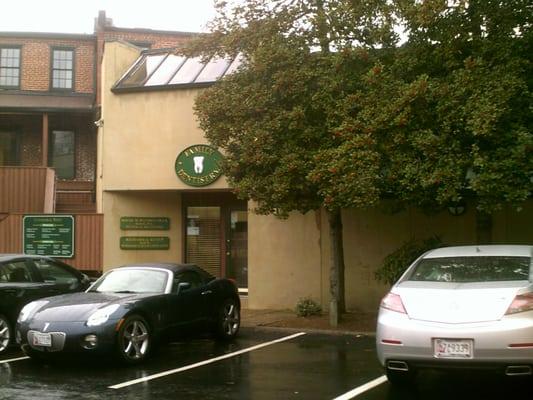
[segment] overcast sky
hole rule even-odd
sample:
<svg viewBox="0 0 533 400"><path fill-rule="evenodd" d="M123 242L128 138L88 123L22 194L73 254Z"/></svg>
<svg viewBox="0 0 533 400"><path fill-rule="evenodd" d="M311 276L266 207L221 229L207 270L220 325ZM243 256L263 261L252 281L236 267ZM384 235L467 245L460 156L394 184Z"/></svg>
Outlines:
<svg viewBox="0 0 533 400"><path fill-rule="evenodd" d="M113 24L118 27L132 28L136 27L165 30L196 32L206 31L205 25L214 15L213 0L2 0L0 11L0 31L58 32L71 33L93 33L94 19L98 14L98 10L105 10L108 17L113 19Z"/></svg>

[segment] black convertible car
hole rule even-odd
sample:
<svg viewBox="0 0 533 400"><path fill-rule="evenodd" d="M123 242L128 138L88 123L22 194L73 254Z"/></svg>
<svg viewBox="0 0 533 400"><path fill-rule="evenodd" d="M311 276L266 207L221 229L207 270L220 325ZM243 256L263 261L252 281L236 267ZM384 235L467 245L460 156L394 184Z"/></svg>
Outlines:
<svg viewBox="0 0 533 400"><path fill-rule="evenodd" d="M19 316L17 326L17 338L25 353L34 358L40 359L57 354L73 353L106 354L113 353L122 361L128 363L139 363L148 356L153 345L161 340L170 339L185 332L210 330L220 338L231 339L238 333L240 322L240 302L237 289L232 281L222 278L215 278L195 265L187 264L143 264L123 266L107 272L84 293L64 295L35 301L25 306Z"/></svg>
<svg viewBox="0 0 533 400"><path fill-rule="evenodd" d="M67 293L84 291L90 286L90 279L86 276L68 265L49 257L18 254L0 254L0 354L6 351L9 345L14 339L14 328L18 314L24 305L40 298Z"/></svg>

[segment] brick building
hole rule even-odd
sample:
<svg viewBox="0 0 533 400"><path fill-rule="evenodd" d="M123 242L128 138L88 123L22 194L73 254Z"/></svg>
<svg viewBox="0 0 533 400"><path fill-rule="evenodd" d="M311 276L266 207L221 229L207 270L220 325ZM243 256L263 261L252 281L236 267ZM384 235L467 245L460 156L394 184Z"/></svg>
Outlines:
<svg viewBox="0 0 533 400"><path fill-rule="evenodd" d="M4 221L18 213L44 213L95 214L96 133L95 121L100 120L101 59L106 42L121 40L142 48L176 48L194 35L194 33L122 28L115 27L104 11L100 11L95 21L94 34L73 34L18 32L0 32L0 252L21 252L19 232L12 232L12 225ZM91 267L85 262L78 260L79 268L95 268L93 259ZM94 246L101 253L101 243ZM101 269L101 254L97 267ZM24 201L32 196L33 202Z"/></svg>

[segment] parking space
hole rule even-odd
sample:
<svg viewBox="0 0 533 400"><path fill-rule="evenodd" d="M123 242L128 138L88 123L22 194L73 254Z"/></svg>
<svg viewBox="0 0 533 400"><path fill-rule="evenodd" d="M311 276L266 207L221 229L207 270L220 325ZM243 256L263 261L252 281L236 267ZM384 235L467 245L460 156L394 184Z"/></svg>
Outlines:
<svg viewBox="0 0 533 400"><path fill-rule="evenodd" d="M416 385L405 391L393 390L383 377L382 371L376 359L373 337L300 334L244 330L238 339L231 343L216 343L209 339L183 341L164 346L145 365L134 367L115 366L105 359L90 362L80 360L50 365L35 364L16 351L4 355L0 361L0 399L100 399L104 398L123 399L168 399L175 398L216 399L346 399L386 399L460 399L495 398L493 394L512 389L514 394L527 394L530 387L522 383L500 384L486 378L467 374L447 374L427 373L421 375Z"/></svg>

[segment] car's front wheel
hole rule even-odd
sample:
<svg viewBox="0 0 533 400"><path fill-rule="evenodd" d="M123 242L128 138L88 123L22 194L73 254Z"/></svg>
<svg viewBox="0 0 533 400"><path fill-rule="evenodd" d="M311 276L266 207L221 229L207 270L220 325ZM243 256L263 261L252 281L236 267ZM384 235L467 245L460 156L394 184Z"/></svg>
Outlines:
<svg viewBox="0 0 533 400"><path fill-rule="evenodd" d="M228 299L223 302L219 310L217 318L216 329L216 333L219 338L228 340L234 338L237 334L239 330L240 326L240 310L237 301L234 299Z"/></svg>
<svg viewBox="0 0 533 400"><path fill-rule="evenodd" d="M141 315L130 315L122 324L118 332L117 343L117 348L119 359L124 362L130 364L136 364L142 362L148 357L151 347L152 337L150 327L146 320Z"/></svg>
<svg viewBox="0 0 533 400"><path fill-rule="evenodd" d="M10 344L13 337L11 325L5 316L0 314L0 354L4 353L6 351Z"/></svg>

